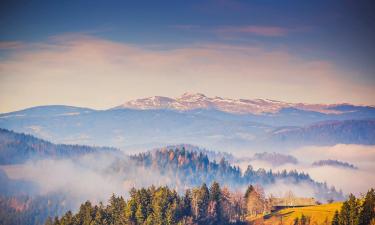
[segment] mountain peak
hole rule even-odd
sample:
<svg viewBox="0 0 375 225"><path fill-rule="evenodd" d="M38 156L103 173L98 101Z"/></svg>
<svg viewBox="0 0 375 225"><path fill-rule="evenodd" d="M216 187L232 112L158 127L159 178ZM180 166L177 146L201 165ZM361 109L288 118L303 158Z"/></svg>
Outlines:
<svg viewBox="0 0 375 225"><path fill-rule="evenodd" d="M202 93L187 92L186 92L182 94L180 98L189 97L208 97Z"/></svg>
<svg viewBox="0 0 375 225"><path fill-rule="evenodd" d="M185 100L189 99L190 100L199 100L207 98L207 96L201 93L194 93L190 92L186 92L183 94L178 98L176 99L181 99Z"/></svg>
<svg viewBox="0 0 375 225"><path fill-rule="evenodd" d="M265 99L234 99L218 97L208 97L201 93L187 92L176 98L172 98L160 96L156 96L129 101L115 108L148 109L166 109L184 111L198 109L213 109L230 113L245 114L251 114L274 113L286 108L291 108L326 113L341 113L341 110L335 110L334 106L338 105L313 104L295 103L289 103L275 100Z"/></svg>

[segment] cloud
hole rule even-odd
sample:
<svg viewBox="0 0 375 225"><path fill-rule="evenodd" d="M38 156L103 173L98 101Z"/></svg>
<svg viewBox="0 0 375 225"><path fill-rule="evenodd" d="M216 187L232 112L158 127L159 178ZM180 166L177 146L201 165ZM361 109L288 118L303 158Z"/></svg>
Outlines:
<svg viewBox="0 0 375 225"><path fill-rule="evenodd" d="M19 49L23 47L24 47L24 43L17 41L0 41L0 50L4 50Z"/></svg>
<svg viewBox="0 0 375 225"><path fill-rule="evenodd" d="M214 43L203 43L180 47L162 46L144 46L121 43L82 34L69 34L51 37L47 41L29 44L21 49L12 52L6 57L0 59L0 111L9 111L36 105L59 104L86 106L96 108L109 108L131 99L154 95L177 96L187 91L202 92L212 96L222 96L236 98L265 98L296 102L335 102L339 101L366 102L373 102L371 85L363 86L345 78L345 73L339 69L331 62L317 59L309 60L298 57L283 49L268 49L260 46L248 45L243 46Z"/></svg>
<svg viewBox="0 0 375 225"><path fill-rule="evenodd" d="M355 145L342 144L338 144L334 146L317 147L315 146L310 146L299 149L293 151L293 154L299 158L303 161L314 161L326 159L334 159L342 161L349 162L363 169L367 170L371 168L375 169L375 165L372 164L375 160L375 146Z"/></svg>
<svg viewBox="0 0 375 225"><path fill-rule="evenodd" d="M345 193L352 193L357 194L364 193L369 189L375 187L375 163L374 165L375 157L375 147L373 146L353 145L339 144L334 146L318 147L311 146L295 150L291 153L298 158L301 164L294 166L290 164L289 169L296 169L307 172L314 179L322 182L326 181L329 185L334 185L338 188L342 189ZM347 168L329 166L317 167L312 167L311 163L318 160L323 160L326 159L333 159L348 162L358 167L358 170L354 170Z"/></svg>
<svg viewBox="0 0 375 225"><path fill-rule="evenodd" d="M271 26L254 26L248 25L250 26L228 26L219 28L215 30L217 33L222 34L250 34L262 36L272 37L276 37L285 36L288 34L289 30L285 28L281 27Z"/></svg>
<svg viewBox="0 0 375 225"><path fill-rule="evenodd" d="M310 146L291 150L288 154L295 156L299 162L298 164L286 164L279 166L274 166L271 164L264 161L254 160L243 160L236 164L238 166L244 171L250 163L254 169L262 168L271 169L275 172L285 170L289 171L292 170L308 173L312 179L321 182L326 182L329 186L333 185L337 190L341 189L346 194L352 193L358 195L365 192L369 189L375 187L375 146L338 144L334 146ZM330 159L347 162L358 167L358 169L354 170L349 168L330 166L326 166L316 167L311 165L314 161ZM275 193L271 188L271 192L275 194L281 194L279 193ZM284 187L281 183L279 187Z"/></svg>
<svg viewBox="0 0 375 225"><path fill-rule="evenodd" d="M325 159L335 159L353 164L359 168L358 170L353 170L345 168L339 168L330 166L318 167L310 167L305 170L315 179L329 182L327 183L333 184L342 189L347 193L351 192L357 194L366 192L370 188L375 188L375 163L374 165L375 157L375 146L350 145L340 144L329 147L306 147L295 151L294 154L300 159L306 161L313 161Z"/></svg>
<svg viewBox="0 0 375 225"><path fill-rule="evenodd" d="M313 187L310 184L302 182L299 184L292 184L288 182L281 180L275 180L277 181L273 184L265 187L265 191L268 195L272 195L275 197L285 197L285 194L289 192L290 191L292 191L295 196L300 197L308 197L315 196L315 191Z"/></svg>

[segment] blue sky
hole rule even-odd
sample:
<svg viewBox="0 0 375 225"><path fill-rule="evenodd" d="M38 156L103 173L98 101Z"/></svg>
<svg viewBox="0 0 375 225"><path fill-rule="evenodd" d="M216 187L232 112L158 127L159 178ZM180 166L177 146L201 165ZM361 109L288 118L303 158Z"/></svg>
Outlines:
<svg viewBox="0 0 375 225"><path fill-rule="evenodd" d="M363 85L366 90L372 88L375 83L374 73L375 41L374 30L375 26L374 5L369 1L274 1L268 0L252 1L211 0L213 1L7 1L0 2L0 67L0 78L3 82L2 86L7 85L8 90L17 81L12 81L8 74L15 72L3 66L18 60L20 68L25 62L21 55L31 51L38 52L43 44L51 44L63 46L68 43L56 42L55 37L70 35L82 41L82 35L87 38L141 48L156 49L160 52L196 46L218 45L233 46L248 48L261 48L263 52L283 52L305 62L317 61L329 63L340 75L336 79L342 79L349 83L353 81L356 86ZM212 94L222 94L217 91L205 90L201 87L185 85L181 89L168 92L156 90L156 94L176 95L177 92L184 90L188 91L195 90ZM358 103L374 104L375 102L364 98L359 94L355 96L343 96L331 99L331 101L350 101ZM239 92L229 91L222 93L233 97L263 97L263 93L252 93L247 96L244 90ZM133 92L121 92L122 98L141 97L150 93L141 91L137 94ZM51 103L69 103L67 99L57 98L44 102L40 100L31 102L36 104ZM290 96L283 97L281 92L266 97L279 98L288 101L300 101L301 99ZM29 106L22 103L7 107L3 107L5 111ZM305 93L307 101L325 101L323 97L311 98L311 93ZM85 105L96 107L106 107L89 101ZM123 77L124 84L130 79L128 75ZM85 104L84 100L70 104ZM0 93L6 96L11 94L4 91ZM364 91L363 95L367 96L369 91ZM341 95L344 91L338 91L337 95ZM51 77L50 82L55 82Z"/></svg>

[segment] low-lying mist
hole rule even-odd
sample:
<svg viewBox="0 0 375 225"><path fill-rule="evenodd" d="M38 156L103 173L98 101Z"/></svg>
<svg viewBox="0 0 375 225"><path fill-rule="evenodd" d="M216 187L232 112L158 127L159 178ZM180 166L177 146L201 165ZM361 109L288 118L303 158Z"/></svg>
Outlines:
<svg viewBox="0 0 375 225"><path fill-rule="evenodd" d="M301 160L301 162L308 162L323 159L333 159L348 162L358 167L357 170L346 168L328 166L318 167L309 167L305 169L311 176L314 179L322 181L326 181L331 184L333 184L337 187L341 188L344 192L357 194L364 193L370 188L375 187L375 146L349 145L340 144L330 147L307 147L293 151L293 154Z"/></svg>
<svg viewBox="0 0 375 225"><path fill-rule="evenodd" d="M97 153L84 155L77 158L53 159L43 159L28 161L26 163L2 167L6 172L9 178L33 182L36 186L38 191L32 194L46 195L57 193L64 193L74 206L74 210L84 201L89 200L95 203L106 202L113 193L127 197L131 188L139 188L153 185L158 186L167 185L171 187L177 187L179 192L188 187L184 184L180 184L176 177L137 165L126 154L115 154ZM295 170L308 173L315 180L321 182L327 181L328 186L334 185L337 190L342 189L346 195L350 192L357 194L363 193L370 188L375 186L375 163L375 147L369 146L347 145L337 145L332 147L308 147L294 150L288 153L298 158L298 163L292 163L275 166L262 160L241 161L239 165L243 172L250 163L255 169L260 168L271 169L275 172L285 170ZM297 184L283 180L276 180L276 182L264 187L266 195L283 196L286 192L291 191L297 196L304 197L313 197L316 191L309 183L302 182ZM339 168L332 166L312 167L311 162L324 159L336 159L351 163L357 166L358 170ZM229 187L233 184L224 184Z"/></svg>
<svg viewBox="0 0 375 225"><path fill-rule="evenodd" d="M286 154L290 154L298 159L298 163L287 163L280 165L273 165L272 163L262 160L243 160L237 163L237 165L244 169L250 164L255 168L260 168L271 169L274 171L291 170L295 170L308 173L314 180L321 182L326 182L330 185L334 185L337 189L341 189L345 194L352 193L358 195L365 192L370 188L375 187L375 146L353 145L340 144L333 146L312 146L295 149L285 153ZM352 164L359 168L355 170L350 168L331 166L333 165L318 166L312 166L313 162L326 159L338 160ZM289 187L288 188L293 189L293 187ZM279 185L281 188L283 185Z"/></svg>
<svg viewBox="0 0 375 225"><path fill-rule="evenodd" d="M157 172L137 166L123 154L123 156L108 154L103 154L92 154L86 155L73 159L44 159L29 161L23 164L8 166L3 167L10 179L19 179L33 182L38 188L38 195L44 195L58 193L64 193L72 202L77 208L83 201L89 200L95 203L101 202L106 202L112 194L128 196L129 192L132 187L138 188L153 185L171 185L171 180L166 176L162 176Z"/></svg>

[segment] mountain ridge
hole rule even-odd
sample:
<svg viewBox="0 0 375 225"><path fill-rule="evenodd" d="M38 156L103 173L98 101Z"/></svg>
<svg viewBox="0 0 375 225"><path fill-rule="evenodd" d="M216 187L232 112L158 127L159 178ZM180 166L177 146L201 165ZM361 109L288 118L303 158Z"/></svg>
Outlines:
<svg viewBox="0 0 375 225"><path fill-rule="evenodd" d="M266 99L234 99L215 96L216 97L208 97L201 93L187 93L175 98L160 96L155 96L137 99L128 101L112 109L121 109L125 108L136 109L169 109L183 111L198 109L215 109L226 112L241 114L246 114L253 113L251 114L274 113L286 108L293 108L316 112L336 114L334 113L342 113L341 108L345 108L346 106L355 107L374 107L372 106L355 105L347 103L325 104L290 103L276 100Z"/></svg>
<svg viewBox="0 0 375 225"><path fill-rule="evenodd" d="M97 110L86 108L56 105L48 106L40 106L0 115L0 127L18 132L30 134L57 143L108 146L131 150L135 146L142 146L148 148L167 145L186 143L219 150L230 148L237 150L244 150L255 147L275 151L282 147L292 147L304 145L331 145L343 143L354 144L375 144L371 139L375 133L375 125L372 121L375 117L375 107L333 104L325 106L341 113L326 113L287 106L283 103L276 101L258 100L258 103L271 104L275 104L281 109L276 112L252 113L229 113L244 102L246 110L246 100L231 100L227 102L232 108L219 108L209 102L213 99L201 94L186 94L180 97L186 104L186 110L178 110L171 108L176 100L165 97L150 98L163 106L159 109L153 109L155 102L151 102L147 107L140 106L136 108L117 107L105 110ZM219 97L215 97L219 103L228 101ZM339 121L331 126L330 121ZM286 108L280 108L283 104Z"/></svg>

